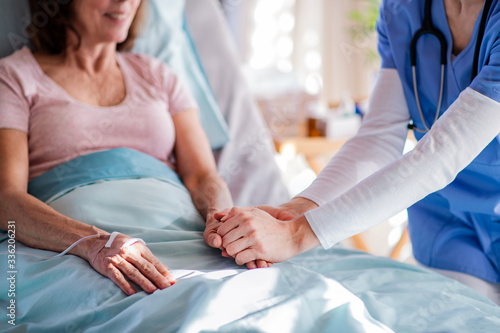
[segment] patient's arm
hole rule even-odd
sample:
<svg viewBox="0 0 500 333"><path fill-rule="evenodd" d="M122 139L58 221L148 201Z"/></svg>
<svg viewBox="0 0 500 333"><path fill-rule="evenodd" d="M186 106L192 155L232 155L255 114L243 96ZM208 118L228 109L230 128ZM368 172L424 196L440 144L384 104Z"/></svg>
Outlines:
<svg viewBox="0 0 500 333"><path fill-rule="evenodd" d="M29 159L28 158L28 137L26 133L18 130L8 129L0 129L0 229L7 230L8 221L15 221L16 239L28 246L52 251L61 252L81 238L89 235L102 234L100 238L83 241L69 252L86 260L103 275L112 279L125 293L130 294L135 292L130 283L125 280L125 276L137 283L140 287L149 292L153 292L158 287L162 289L174 281L167 268L162 264L141 244L134 244L135 255L127 253L107 255L107 250L101 251L109 236L107 232L81 222L74 220L59 213L44 203L27 193ZM99 263L100 267L96 268L94 263ZM121 238L130 238L125 235ZM101 265L105 261L107 265Z"/></svg>
<svg viewBox="0 0 500 333"><path fill-rule="evenodd" d="M226 183L218 173L213 155L207 138L198 118L198 111L193 109L184 111L176 114L173 117L176 133L175 153L176 157L178 173L187 189L189 190L195 205L199 211L206 219L207 224L204 234L204 239L207 244L212 247L219 248L223 251L221 237L216 233L222 222L213 217L215 213L233 206L232 198ZM249 268L262 267L268 267L267 262L259 261L247 263Z"/></svg>
<svg viewBox="0 0 500 333"><path fill-rule="evenodd" d="M178 173L189 192L198 211L206 218L207 226L204 237L208 245L218 248L221 246L221 240L216 233L218 222L213 218L213 214L218 211L231 207L233 204L230 192L225 182L217 172L215 161L206 136L202 128L198 118L198 111L194 109L176 113L173 117L176 133L175 154Z"/></svg>

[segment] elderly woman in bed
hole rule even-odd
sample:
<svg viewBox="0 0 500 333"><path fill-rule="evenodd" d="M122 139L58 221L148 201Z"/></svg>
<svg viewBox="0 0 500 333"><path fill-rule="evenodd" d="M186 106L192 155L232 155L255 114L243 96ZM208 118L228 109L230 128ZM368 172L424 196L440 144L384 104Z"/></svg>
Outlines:
<svg viewBox="0 0 500 333"><path fill-rule="evenodd" d="M128 295L136 293L129 280L148 292L171 286L175 281L168 269L139 241L128 247L121 247L131 238L120 233L109 248L104 247L110 237L108 232L64 216L26 192L28 181L73 158L95 152L120 147L130 148L149 154L170 165L175 148L175 165L197 208L207 221L204 237L207 244L219 248L222 241L215 231L220 223L213 218L213 212L232 206L232 200L226 184L217 173L215 164L207 139L199 122L196 103L168 67L152 58L123 52L132 46L144 5L140 0L75 0L59 6L57 13L33 36L32 43L36 48L35 53L25 48L0 61L0 203L0 229L7 230L7 220L16 220L17 239L28 246L60 252L76 241L86 236L100 234L101 237L85 240L69 252L87 260L95 270L111 279ZM32 0L30 4L32 12L45 11L52 13L46 1ZM253 262L249 267L268 266L265 262ZM112 120L104 127L103 117Z"/></svg>

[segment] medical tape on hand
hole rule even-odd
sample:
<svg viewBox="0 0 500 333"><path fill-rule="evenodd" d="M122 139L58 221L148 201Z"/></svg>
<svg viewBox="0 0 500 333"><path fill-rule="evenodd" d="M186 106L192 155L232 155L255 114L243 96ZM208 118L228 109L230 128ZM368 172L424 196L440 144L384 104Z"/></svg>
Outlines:
<svg viewBox="0 0 500 333"><path fill-rule="evenodd" d="M143 239L139 238L132 238L130 239L121 246L123 247L127 247L132 245L137 242L139 242L145 245L146 245L145 241ZM110 237L108 241L105 245L104 247L109 248L111 247L117 235L121 234L120 233L115 231L116 232L112 232Z"/></svg>
<svg viewBox="0 0 500 333"><path fill-rule="evenodd" d="M121 234L120 233L115 231L116 232L112 232L109 239L105 245L104 247L108 248L111 247L112 244L117 235Z"/></svg>
<svg viewBox="0 0 500 333"><path fill-rule="evenodd" d="M75 242L62 252L56 255L49 257L40 256L35 254L30 253L20 252L18 253L22 254L38 257L46 260L58 258L63 256L73 248L80 243L85 240L93 238L97 238L102 235L98 234L96 235L91 235L84 237L80 239ZM127 247L132 245L137 242L139 242L146 245L145 241L140 238L131 238L121 246L123 247ZM104 247L109 248L112 244L117 235L121 233L118 232L113 232ZM8 254L8 251L0 252L0 255Z"/></svg>

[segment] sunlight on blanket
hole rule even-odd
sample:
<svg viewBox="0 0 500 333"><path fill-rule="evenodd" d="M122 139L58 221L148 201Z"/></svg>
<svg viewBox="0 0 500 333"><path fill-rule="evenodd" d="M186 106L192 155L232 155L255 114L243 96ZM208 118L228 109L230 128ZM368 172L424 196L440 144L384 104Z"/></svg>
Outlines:
<svg viewBox="0 0 500 333"><path fill-rule="evenodd" d="M236 275L236 274L240 272L236 270L219 270L221 271L209 272L211 273L206 273L205 278L210 279L216 280L223 279L230 276Z"/></svg>

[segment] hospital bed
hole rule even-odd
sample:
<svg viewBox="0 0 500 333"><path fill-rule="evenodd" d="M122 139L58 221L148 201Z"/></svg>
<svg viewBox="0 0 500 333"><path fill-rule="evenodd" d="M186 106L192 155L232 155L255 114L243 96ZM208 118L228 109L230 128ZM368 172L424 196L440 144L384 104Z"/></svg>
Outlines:
<svg viewBox="0 0 500 333"><path fill-rule="evenodd" d="M29 248L16 242L15 327L7 322L12 318L1 314L0 331L5 332L353 332L498 332L500 327L500 308L468 287L423 268L339 247L328 250L314 249L271 268L252 270L237 266L232 260L221 257L219 251L206 246L202 238L203 222L190 202L189 195L174 176L169 179L154 179L146 177L95 181L56 189L44 200L63 214L110 231L119 231L145 240L155 255L167 265L178 280L174 286L148 295L144 291L128 297L108 279L98 274L84 260L70 255L50 260L44 259L55 253ZM137 50L153 53L169 62L184 79L202 81L187 84L194 90L202 112L212 113L204 121L221 174L226 178L237 205L278 204L288 199L273 158L272 144L261 117L239 71L238 59L217 0L159 0L151 1L151 14L160 19L168 17L177 28L160 29L158 22L148 27L149 37L138 41ZM7 239L0 243L0 306L3 314L13 298L7 292L13 282L6 279L7 265ZM0 10L3 23L17 22L26 9L19 6L8 13ZM0 47L0 55L9 54L9 47L20 47L11 43ZM167 43L179 46L162 50ZM184 43L175 40L180 35L185 36ZM17 27L11 25L8 32L16 32Z"/></svg>

